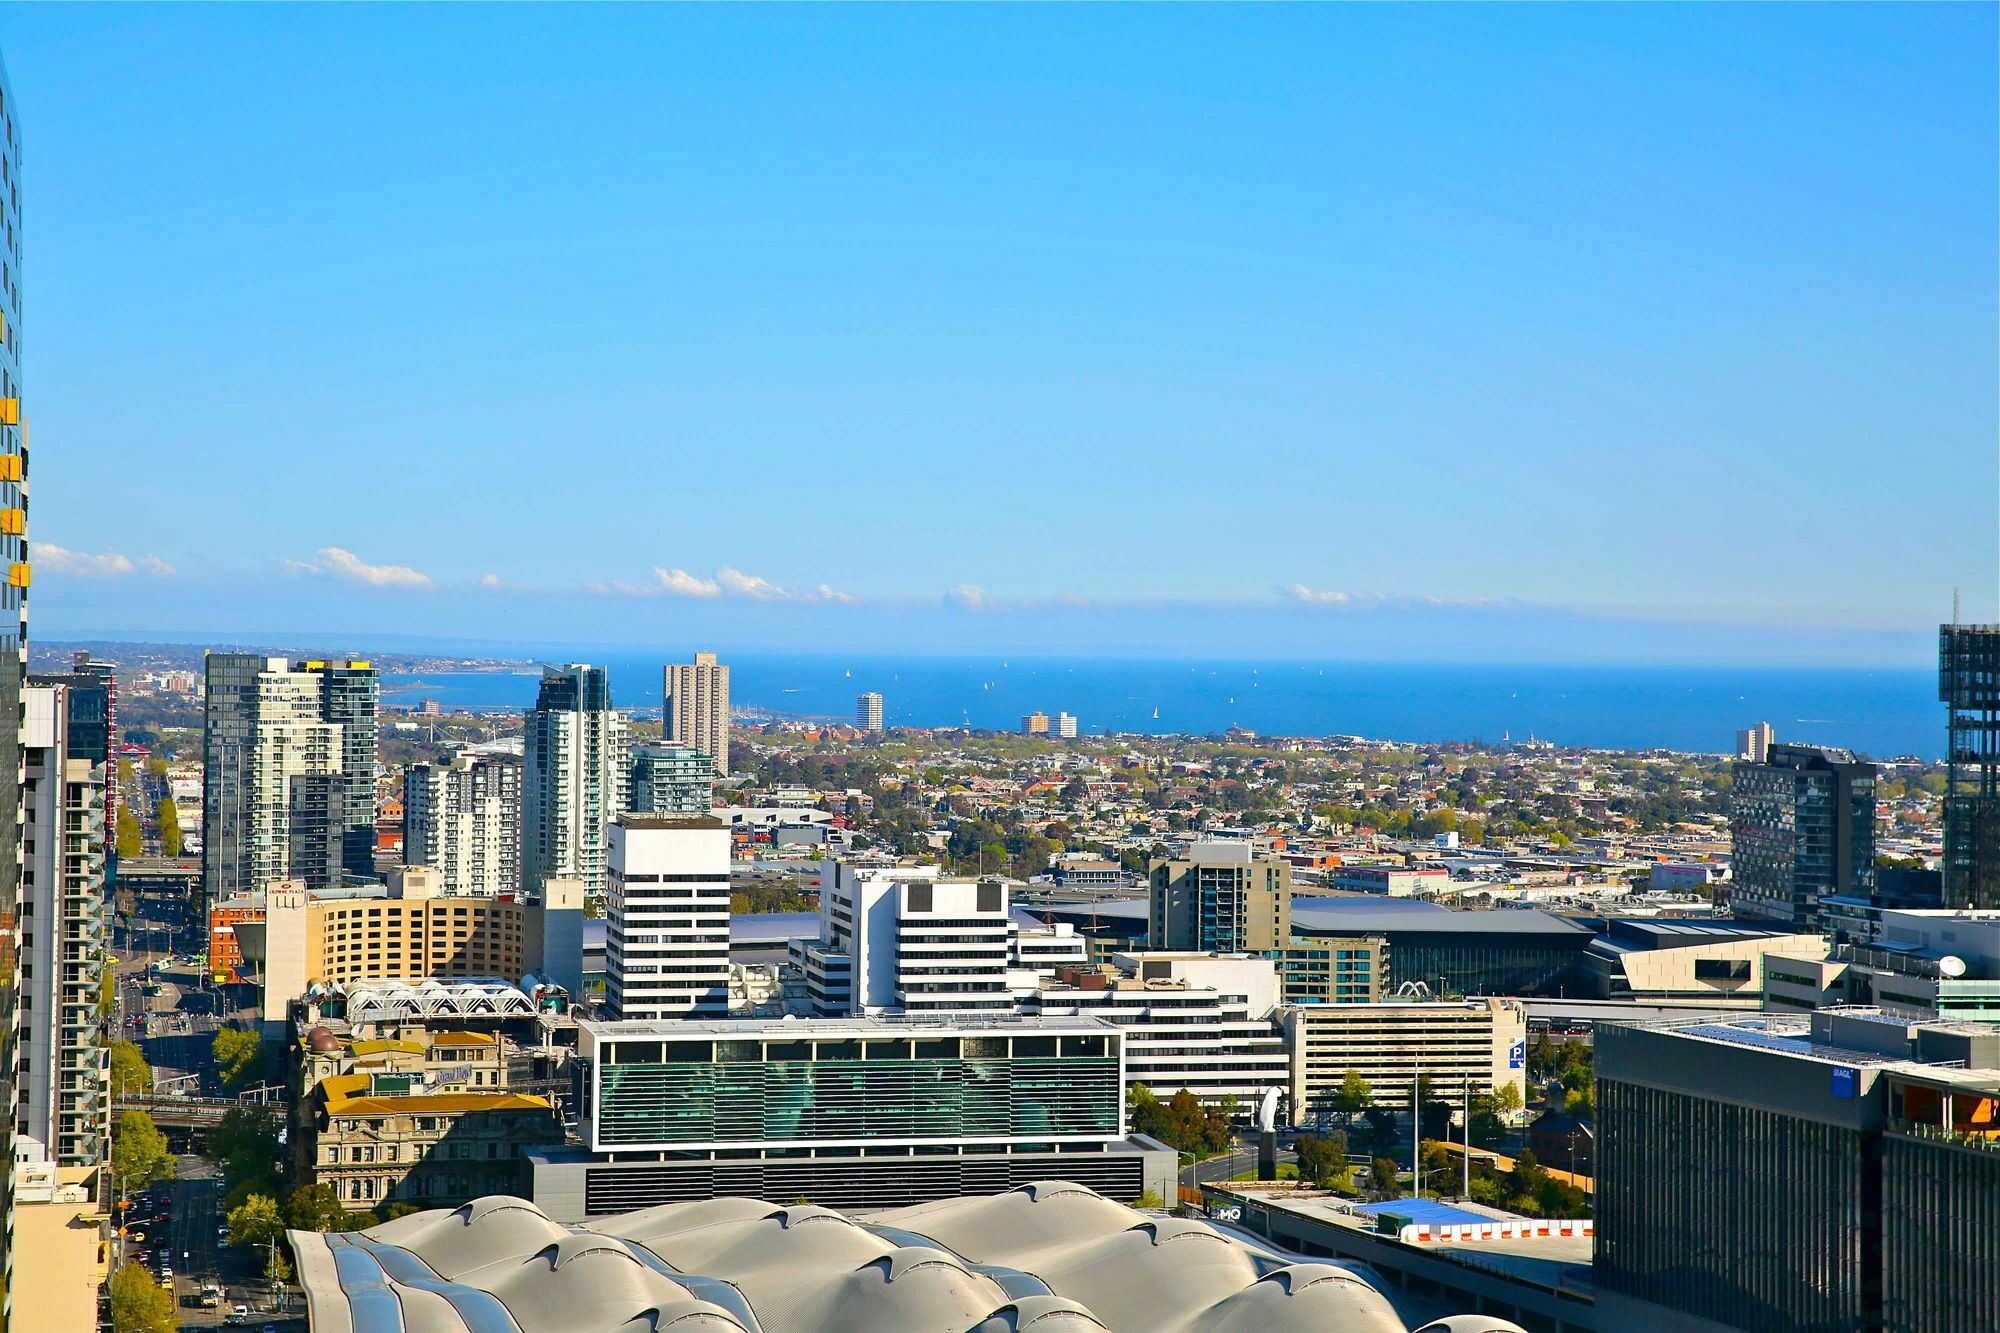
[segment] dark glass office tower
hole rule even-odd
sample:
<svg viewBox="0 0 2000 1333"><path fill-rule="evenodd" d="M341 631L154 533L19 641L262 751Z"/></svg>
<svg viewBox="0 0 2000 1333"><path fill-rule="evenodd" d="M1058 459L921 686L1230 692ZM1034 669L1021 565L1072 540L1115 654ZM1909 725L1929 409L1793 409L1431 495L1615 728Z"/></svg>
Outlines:
<svg viewBox="0 0 2000 1333"><path fill-rule="evenodd" d="M1869 895L1875 887L1874 847L1875 767L1843 749L1775 743L1768 747L1765 763L1737 762L1730 796L1734 875L1730 904L1736 915L1775 922L1802 931L1819 929L1821 899L1836 895Z"/></svg>
<svg viewBox="0 0 2000 1333"><path fill-rule="evenodd" d="M307 662L305 667L323 679L322 719L341 727L341 771L347 779L344 788L346 805L341 842L341 863L347 874L365 877L374 876L375 824L374 768L376 755L378 675L368 661Z"/></svg>
<svg viewBox="0 0 2000 1333"><path fill-rule="evenodd" d="M1944 906L2000 907L2000 625L1952 625L1940 626L1939 655L1939 699L1948 706L1948 784L1946 793L1943 871Z"/></svg>

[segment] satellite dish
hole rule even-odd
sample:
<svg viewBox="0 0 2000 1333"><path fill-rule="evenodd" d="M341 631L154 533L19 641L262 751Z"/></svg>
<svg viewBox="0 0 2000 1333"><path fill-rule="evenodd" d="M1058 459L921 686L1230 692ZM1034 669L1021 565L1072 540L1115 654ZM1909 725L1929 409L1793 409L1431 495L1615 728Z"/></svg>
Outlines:
<svg viewBox="0 0 2000 1333"><path fill-rule="evenodd" d="M1947 978L1961 978L1965 975L1967 968L1963 959L1954 955L1945 955L1938 960L1938 968L1941 975Z"/></svg>

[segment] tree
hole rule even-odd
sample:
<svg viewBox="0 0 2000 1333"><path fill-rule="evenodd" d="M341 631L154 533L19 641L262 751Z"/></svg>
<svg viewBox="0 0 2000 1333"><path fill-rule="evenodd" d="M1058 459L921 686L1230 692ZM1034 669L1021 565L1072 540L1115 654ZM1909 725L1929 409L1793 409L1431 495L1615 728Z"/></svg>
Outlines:
<svg viewBox="0 0 2000 1333"><path fill-rule="evenodd" d="M141 828L137 819L130 810L121 806L117 816L114 849L117 856L122 859L134 858L143 854L143 840Z"/></svg>
<svg viewBox="0 0 2000 1333"><path fill-rule="evenodd" d="M159 829L163 854L170 857L179 857L183 847L183 835L178 815L177 804L170 795L160 801L156 811L156 822Z"/></svg>
<svg viewBox="0 0 2000 1333"><path fill-rule="evenodd" d="M1395 1197L1400 1191L1398 1180L1399 1170L1393 1159L1386 1156L1377 1156L1371 1161L1370 1176L1370 1188L1378 1196L1384 1198Z"/></svg>
<svg viewBox="0 0 2000 1333"><path fill-rule="evenodd" d="M115 1012L117 1003L117 982L115 968L108 960L100 960L99 993L97 1008L97 1015L100 1022L109 1020Z"/></svg>
<svg viewBox="0 0 2000 1333"><path fill-rule="evenodd" d="M110 1310L114 1333L178 1333L178 1317L172 1293L159 1286L143 1265L129 1262L119 1265L109 1282Z"/></svg>
<svg viewBox="0 0 2000 1333"><path fill-rule="evenodd" d="M175 1160L164 1137L148 1114L140 1110L130 1110L121 1115L114 1129L112 1139L112 1166L115 1185L122 1194L156 1180L173 1175Z"/></svg>
<svg viewBox="0 0 2000 1333"><path fill-rule="evenodd" d="M276 1200L265 1194L253 1192L227 1214L228 1244L240 1246L260 1246L280 1235L285 1228L286 1220L280 1213Z"/></svg>
<svg viewBox="0 0 2000 1333"><path fill-rule="evenodd" d="M1139 1210L1159 1210L1165 1206L1163 1201L1157 1193L1149 1189L1145 1189L1133 1202L1132 1207Z"/></svg>
<svg viewBox="0 0 2000 1333"><path fill-rule="evenodd" d="M226 1027L215 1030L212 1045L213 1055L220 1076L225 1085L234 1087L243 1083L256 1064L261 1053L261 1036L252 1030Z"/></svg>
<svg viewBox="0 0 2000 1333"><path fill-rule="evenodd" d="M286 1224L292 1229L314 1231L351 1231L375 1225L378 1220L372 1212L348 1212L331 1185L321 1183L297 1188L287 1200L285 1208Z"/></svg>
<svg viewBox="0 0 2000 1333"><path fill-rule="evenodd" d="M261 1193L276 1198L281 1187L279 1176L283 1147L279 1140L279 1122L274 1112L264 1107L237 1106L228 1110L209 1137L205 1155L218 1164L228 1185L224 1203L232 1208L244 1202L251 1193Z"/></svg>
<svg viewBox="0 0 2000 1333"><path fill-rule="evenodd" d="M274 1287L290 1280L292 1276L292 1270L282 1250L274 1246L269 1250L264 1272L265 1280Z"/></svg>
<svg viewBox="0 0 2000 1333"><path fill-rule="evenodd" d="M1301 1134L1294 1140L1300 1180L1324 1186L1345 1187L1348 1182L1347 1145L1345 1133L1337 1131L1327 1135Z"/></svg>
<svg viewBox="0 0 2000 1333"><path fill-rule="evenodd" d="M110 1051L110 1074L114 1098L149 1093L153 1087L152 1069L141 1050L133 1041L121 1039L113 1042Z"/></svg>
<svg viewBox="0 0 2000 1333"><path fill-rule="evenodd" d="M1357 1069L1349 1069L1345 1073L1339 1087L1332 1096L1332 1108L1343 1116L1343 1123L1350 1128L1354 1116L1365 1111L1372 1105L1373 1097L1372 1087Z"/></svg>

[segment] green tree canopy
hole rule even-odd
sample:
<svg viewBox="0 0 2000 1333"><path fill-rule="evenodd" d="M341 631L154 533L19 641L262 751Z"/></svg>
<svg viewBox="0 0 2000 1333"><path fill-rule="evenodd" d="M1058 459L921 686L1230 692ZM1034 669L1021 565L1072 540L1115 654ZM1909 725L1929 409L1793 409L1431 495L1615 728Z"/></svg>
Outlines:
<svg viewBox="0 0 2000 1333"><path fill-rule="evenodd" d="M170 857L178 857L182 852L184 840L178 814L177 804L170 795L160 801L156 811L156 822L159 829L163 854Z"/></svg>
<svg viewBox="0 0 2000 1333"><path fill-rule="evenodd" d="M281 1216L277 1203L272 1197L261 1193L251 1192L227 1214L228 1243L239 1246L262 1246L285 1230L286 1219Z"/></svg>
<svg viewBox="0 0 2000 1333"><path fill-rule="evenodd" d="M130 810L121 806L117 815L114 845L115 854L122 859L138 857L143 853L142 831L139 822Z"/></svg>
<svg viewBox="0 0 2000 1333"><path fill-rule="evenodd" d="M110 1074L114 1098L149 1093L154 1086L151 1067L144 1054L134 1041L120 1039L113 1042L110 1051Z"/></svg>
<svg viewBox="0 0 2000 1333"><path fill-rule="evenodd" d="M248 1029L226 1027L215 1030L212 1044L213 1054L220 1076L225 1084L232 1087L241 1085L257 1066L261 1052L262 1039L258 1033Z"/></svg>
<svg viewBox="0 0 2000 1333"><path fill-rule="evenodd" d="M112 1274L109 1284L110 1310L114 1333L178 1333L178 1316L172 1293L159 1286L143 1265L128 1262L119 1266Z"/></svg>
<svg viewBox="0 0 2000 1333"><path fill-rule="evenodd" d="M112 1138L112 1165L115 1184L122 1193L173 1175L175 1160L163 1135L148 1114L140 1110L129 1110L121 1115L115 1125Z"/></svg>

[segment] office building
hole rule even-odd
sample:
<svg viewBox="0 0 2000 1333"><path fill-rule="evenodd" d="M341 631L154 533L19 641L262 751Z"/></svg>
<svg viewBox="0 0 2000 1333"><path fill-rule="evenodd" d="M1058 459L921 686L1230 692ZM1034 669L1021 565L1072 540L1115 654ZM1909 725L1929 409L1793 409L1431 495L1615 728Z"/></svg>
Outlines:
<svg viewBox="0 0 2000 1333"><path fill-rule="evenodd" d="M688 746L673 744L640 744L633 746L629 806L634 814L707 814L713 807L713 763L710 755Z"/></svg>
<svg viewBox="0 0 2000 1333"><path fill-rule="evenodd" d="M1759 722L1748 728L1737 730L1735 756L1739 760L1760 764L1766 762L1769 749L1775 739L1772 727L1766 722Z"/></svg>
<svg viewBox="0 0 2000 1333"><path fill-rule="evenodd" d="M81 709L88 716L102 715L101 685L50 685L31 675L23 696L22 747L25 759L20 1003L23 1025L16 1068L22 1104L16 1127L44 1146L57 1167L92 1167L106 1161L111 1120L108 1043L98 1016L104 935L106 848L103 826L106 768L103 761L70 754L71 691L96 692L100 698Z"/></svg>
<svg viewBox="0 0 2000 1333"><path fill-rule="evenodd" d="M1641 1333L1789 1333L1803 1329L1877 1329L1897 1333L2000 1329L2000 1067L2000 1032L1986 1025L1918 1023L1867 1010L1833 1010L1800 1017L1762 1015L1644 1025L1600 1022L1596 1035L1597 1158L1594 1279L1599 1326Z"/></svg>
<svg viewBox="0 0 2000 1333"><path fill-rule="evenodd" d="M813 1012L822 1017L936 1013L1011 1013L1016 1005L1010 982L1012 922L1005 883L997 878L944 879L935 865L858 866L830 859L822 865L819 939L792 942L793 960L804 975Z"/></svg>
<svg viewBox="0 0 2000 1333"><path fill-rule="evenodd" d="M314 987L346 988L368 982L500 978L516 984L531 974L581 986L583 888L577 881L547 880L542 898L444 896L439 874L429 867L405 867L391 873L390 883L313 891L297 881L275 883L267 891L218 904L210 933L226 927L235 946L237 973L260 988L262 1012L267 1031L284 1022L290 1004Z"/></svg>
<svg viewBox="0 0 2000 1333"><path fill-rule="evenodd" d="M729 743L730 727L730 667L719 663L713 652L697 652L692 664L669 664L663 669L664 738L711 756L714 777L727 777L730 771Z"/></svg>
<svg viewBox="0 0 2000 1333"><path fill-rule="evenodd" d="M376 673L366 661L309 661L295 666L280 658L238 653L210 653L206 665L202 831L205 896L210 904L257 890L276 880L301 879L317 888L373 876Z"/></svg>
<svg viewBox="0 0 2000 1333"><path fill-rule="evenodd" d="M1262 953L1283 947L1291 939L1291 865L1278 858L1256 858L1249 843L1212 841L1192 844L1185 859L1154 862L1150 868L1149 947L1157 950L1232 953Z"/></svg>
<svg viewBox="0 0 2000 1333"><path fill-rule="evenodd" d="M1516 1000L1488 998L1449 1002L1391 1002L1368 1005L1303 1006L1283 1012L1291 1057L1292 1114L1299 1124L1326 1114L1348 1070L1358 1071L1372 1087L1376 1105L1406 1114L1418 1077L1428 1077L1440 1097L1449 1101L1467 1082L1475 1092L1513 1085L1525 1101L1526 1023L1524 1007Z"/></svg>
<svg viewBox="0 0 2000 1333"><path fill-rule="evenodd" d="M1207 1105L1219 1106L1232 1099L1246 1116L1267 1089L1290 1087L1290 1060L1283 1036L1272 1020L1279 992L1275 969L1268 960L1240 957L1140 953L1116 955L1109 964L1095 968L1065 967L1039 985L1028 1011L1044 1017L1097 1017L1123 1032L1126 1085L1143 1085L1163 1101L1185 1088Z"/></svg>
<svg viewBox="0 0 2000 1333"><path fill-rule="evenodd" d="M580 1147L539 1152L529 1157L535 1202L552 1216L574 1220L667 1203L732 1196L813 1198L825 1206L896 1206L1059 1177L1123 1198L1174 1189L1175 1155L1125 1138L1121 1033L1096 1019L1007 1017L580 1023Z"/></svg>
<svg viewBox="0 0 2000 1333"><path fill-rule="evenodd" d="M884 728L884 717L883 696L880 692L869 691L859 695L857 699L855 721L856 728L865 732L881 732Z"/></svg>
<svg viewBox="0 0 2000 1333"><path fill-rule="evenodd" d="M608 831L612 819L627 807L630 776L630 739L625 717L613 708L607 669L572 663L565 668L545 668L535 705L526 715L522 785L520 885L532 894L549 878L580 879L592 894L603 892Z"/></svg>
<svg viewBox="0 0 2000 1333"><path fill-rule="evenodd" d="M1076 739L1078 732L1078 720L1074 715L1059 711L1050 723L1050 734L1057 739Z"/></svg>
<svg viewBox="0 0 2000 1333"><path fill-rule="evenodd" d="M1730 792L1733 876L1730 904L1736 916L1779 923L1797 932L1814 932L1820 925L1820 900L1831 895L1866 895L1875 887L1875 767L1845 750L1774 742L1763 763L1737 762Z"/></svg>
<svg viewBox="0 0 2000 1333"><path fill-rule="evenodd" d="M1829 953L1774 948L1764 959L1765 1005L1768 1010L1794 1012L1850 1005L1876 1007L1898 1015L2000 1025L2000 910L1883 909L1870 935L1841 942Z"/></svg>
<svg viewBox="0 0 2000 1333"><path fill-rule="evenodd" d="M1020 734L1027 736L1046 736L1049 732L1049 718L1044 712L1038 711L1023 715L1020 722Z"/></svg>
<svg viewBox="0 0 2000 1333"><path fill-rule="evenodd" d="M728 1010L731 845L727 825L707 815L626 814L611 824L607 904L606 1011L622 1019L666 1019L723 1016Z"/></svg>
<svg viewBox="0 0 2000 1333"><path fill-rule="evenodd" d="M1947 787L1944 804L1943 907L2000 908L2000 625L1952 625L1940 626L1939 698L1948 708Z"/></svg>
<svg viewBox="0 0 2000 1333"><path fill-rule="evenodd" d="M441 875L446 895L487 896L515 892L521 888L520 868L523 755L509 748L483 747L461 752L447 765L416 764L406 771L404 789L404 863L435 868Z"/></svg>

